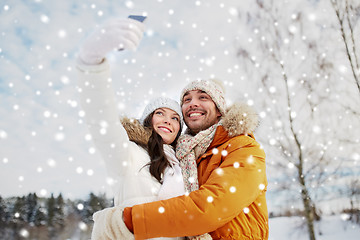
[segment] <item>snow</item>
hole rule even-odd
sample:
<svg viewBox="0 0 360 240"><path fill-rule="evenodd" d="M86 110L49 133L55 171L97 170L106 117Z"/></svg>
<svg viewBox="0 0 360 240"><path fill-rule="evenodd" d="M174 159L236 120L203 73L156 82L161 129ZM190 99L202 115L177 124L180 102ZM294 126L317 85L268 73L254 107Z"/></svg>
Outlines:
<svg viewBox="0 0 360 240"><path fill-rule="evenodd" d="M114 87L117 91L120 114L125 114L130 117L138 117L149 99L154 96L165 95L177 99L181 89L187 81L198 78L221 77L230 85L233 80L238 78L236 69L232 69L237 62L234 52L233 42L237 29L235 11L238 1L232 0L221 4L215 0L185 4L182 0L170 1L145 0L133 1L105 1L101 0L87 1L66 0L62 1L38 1L4 0L0 5L0 100L1 104L0 113L0 180L10 183L1 187L2 196L14 196L34 192L47 194L63 192L66 198L85 197L91 191L112 193L109 185L106 180L106 171L100 155L94 149L84 121L84 113L78 103L77 75L75 69L75 60L80 45L96 26L112 18L125 18L131 14L147 14L145 35L137 51L128 51L109 53L108 58L113 67Z"/></svg>
<svg viewBox="0 0 360 240"><path fill-rule="evenodd" d="M316 238L318 240L337 240L341 239L352 240L359 239L360 233L360 224L357 225L348 221L344 221L341 216L335 215L337 216L324 216L323 219L315 224ZM309 238L306 232L305 225L302 225L303 220L299 217L278 217L276 218L270 218L269 221L269 240L308 240Z"/></svg>
<svg viewBox="0 0 360 240"><path fill-rule="evenodd" d="M172 96L176 99L186 81L199 78L220 77L224 82L228 103L242 98L260 111L262 132L257 132L256 138L264 143L268 166L268 212L279 212L299 207L295 170L297 165L290 161L281 172L275 167L279 157L270 155L269 147L275 147L283 139L278 138L280 130L286 126L286 122L272 117L274 110L259 103L263 99L275 105L286 108L286 101L280 98L284 93L279 81L254 91L250 87L267 68L274 74L273 79L277 80L278 69L273 69L263 50L256 47L255 42L269 40L271 36L265 21L253 28L248 27L255 22L245 13L256 8L256 1L248 0L241 1L229 0L221 3L216 0L194 1L185 5L183 0L94 1L40 1L4 0L0 6L0 104L0 181L8 183L1 186L1 196L13 196L36 192L42 197L61 192L68 198L85 197L90 191L111 193L112 179L107 179L104 164L92 144L91 138L83 121L84 113L78 105L78 93L76 87L75 59L80 44L97 24L101 24L109 18L122 17L132 14L146 14L148 18L146 22L147 32L137 52L118 52L108 55L113 68L114 83L119 99L119 110L130 116L138 116L150 97L160 95ZM358 95L352 86L350 66L344 57L343 46L333 10L329 0L300 0L288 1L273 2L281 5L281 18L276 21L276 28L282 30L284 35L281 42L281 65L290 66L288 86L294 96L307 96L308 100L317 103L323 94L331 100L341 100L343 105L358 106ZM349 178L360 174L360 151L351 146L359 145L359 122L350 117L352 111L329 113L336 107L331 104L327 108L314 107L313 112L329 122L325 125L315 121L313 126L306 126L305 115L300 111L291 111L292 119L299 122L299 134L316 136L316 141L309 143L318 147L320 154L326 148L335 152L323 173L337 167L340 160L345 162L337 175L329 175L324 187L313 187L313 191L320 189L315 201L325 213L339 212L349 207L349 197L346 193ZM315 225L318 239L360 239L359 226L346 222L339 216L328 216ZM270 239L308 239L304 227L299 229L301 218L270 218ZM319 72L313 69L312 60L317 59L302 46L311 40L316 42L323 57L336 67L331 74ZM256 69L248 78L245 73L244 64L235 56L241 43L250 54L249 58L255 63ZM306 79L319 83L319 94L304 95L299 89ZM325 137L334 131L334 126L343 130L344 138L353 140L354 145L337 144L335 137ZM304 35L299 35L302 30L297 24L302 13L307 18ZM282 183L290 181L289 188L285 190L281 189ZM358 24L354 36L360 36ZM273 98L265 99L267 90ZM281 176L288 170L288 178ZM270 47L269 52L276 52ZM334 116L340 119L335 121Z"/></svg>

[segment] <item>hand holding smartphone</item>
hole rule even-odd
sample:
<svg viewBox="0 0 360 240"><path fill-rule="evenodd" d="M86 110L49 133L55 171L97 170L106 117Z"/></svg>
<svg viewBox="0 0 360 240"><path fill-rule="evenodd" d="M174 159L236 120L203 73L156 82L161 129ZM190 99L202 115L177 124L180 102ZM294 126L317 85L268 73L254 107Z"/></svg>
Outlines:
<svg viewBox="0 0 360 240"><path fill-rule="evenodd" d="M133 19L140 22L144 22L147 17L146 16L136 15L129 15L128 18ZM124 50L123 48L119 48L118 51L120 51Z"/></svg>

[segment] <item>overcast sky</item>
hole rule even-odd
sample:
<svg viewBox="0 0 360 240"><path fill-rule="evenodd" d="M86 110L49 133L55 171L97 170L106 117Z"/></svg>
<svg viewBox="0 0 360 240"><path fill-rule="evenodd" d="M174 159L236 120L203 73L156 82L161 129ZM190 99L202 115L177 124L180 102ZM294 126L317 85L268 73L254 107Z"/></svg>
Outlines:
<svg viewBox="0 0 360 240"><path fill-rule="evenodd" d="M148 16L145 36L136 52L118 52L109 54L115 88L118 94L119 106L119 113L138 118L147 101L154 96L165 95L178 99L181 90L188 80L218 78L224 82L229 101L243 95L246 91L238 70L234 40L237 33L236 18L239 1L196 1L168 0L104 1L103 0L83 1L68 0L58 1L34 0L30 1L10 0L1 2L0 9L0 154L0 194L5 197L35 192L42 196L62 192L65 197L85 197L90 191L112 193L107 182L105 167L89 138L78 103L75 63L76 54L81 43L97 24L101 24L110 18L124 18L131 14L144 14Z"/></svg>

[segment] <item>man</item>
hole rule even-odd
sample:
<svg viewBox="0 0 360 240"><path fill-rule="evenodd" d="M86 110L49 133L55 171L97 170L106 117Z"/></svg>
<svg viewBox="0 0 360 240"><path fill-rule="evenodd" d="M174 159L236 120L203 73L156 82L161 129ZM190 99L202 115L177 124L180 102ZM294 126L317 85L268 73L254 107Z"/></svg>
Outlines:
<svg viewBox="0 0 360 240"><path fill-rule="evenodd" d="M189 180L186 189L188 194L171 199L144 204L122 209L118 207L108 208L94 214L94 226L92 239L132 239L142 239L162 237L194 236L209 233L213 239L268 239L268 216L265 195L267 184L265 169L265 155L259 144L255 140L252 134L258 123L256 114L246 105L236 104L227 109L221 84L213 81L206 81L202 80L189 83L182 92L180 99L185 122L188 127L187 133L182 136L177 145L176 154L182 165L184 179ZM79 55L80 61L85 62L89 71L96 71L104 60L106 53L114 49L131 49L137 46L142 36L143 28L141 23L121 20L107 25L95 33L85 42Z"/></svg>
<svg viewBox="0 0 360 240"><path fill-rule="evenodd" d="M134 233L135 239L144 239L158 237L193 236L209 232L213 239L268 239L268 215L265 195L267 184L265 169L265 155L261 147L255 140L252 133L257 124L257 117L248 106L239 104L225 110L225 102L222 88L215 81L193 81L185 87L181 95L182 112L188 129L186 134L181 138L176 149L178 158L184 163L190 163L194 157L196 161L200 190L192 191L187 195L165 200L140 205L136 205L131 208L125 208L123 215L126 226ZM116 232L126 232L125 224L121 221L122 209L113 208L94 215L96 221L102 221L107 229L108 236L119 236ZM195 177L190 164L188 177Z"/></svg>

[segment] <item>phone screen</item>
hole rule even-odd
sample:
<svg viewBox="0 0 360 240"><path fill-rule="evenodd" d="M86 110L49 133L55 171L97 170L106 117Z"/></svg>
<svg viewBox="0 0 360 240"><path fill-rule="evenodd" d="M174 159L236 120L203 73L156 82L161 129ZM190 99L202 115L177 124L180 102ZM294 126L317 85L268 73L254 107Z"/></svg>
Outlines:
<svg viewBox="0 0 360 240"><path fill-rule="evenodd" d="M146 18L146 16L136 15L130 15L127 17L135 20L136 20L140 22L143 22Z"/></svg>

